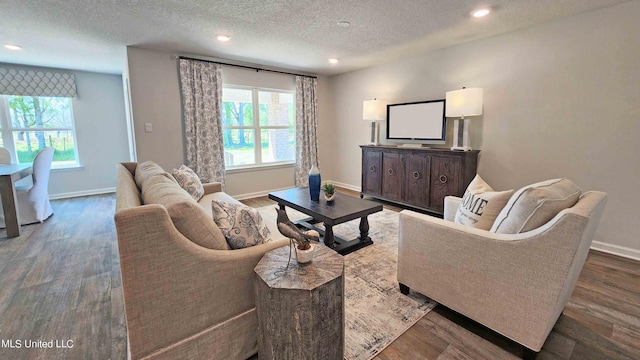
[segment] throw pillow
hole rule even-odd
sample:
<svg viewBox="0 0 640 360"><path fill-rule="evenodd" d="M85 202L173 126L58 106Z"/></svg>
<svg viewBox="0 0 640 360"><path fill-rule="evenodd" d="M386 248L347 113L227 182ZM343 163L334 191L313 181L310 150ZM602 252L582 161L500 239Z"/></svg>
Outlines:
<svg viewBox="0 0 640 360"><path fill-rule="evenodd" d="M464 225L486 230L490 229L494 221L513 193L513 190L496 192L478 175L476 175L465 191L464 195L455 215L454 222Z"/></svg>
<svg viewBox="0 0 640 360"><path fill-rule="evenodd" d="M516 192L498 216L491 229L492 232L508 234L513 234L530 231L543 225L549 221L563 209L571 207L576 204L581 193L580 188L568 179L563 178L545 181L526 186Z"/></svg>
<svg viewBox="0 0 640 360"><path fill-rule="evenodd" d="M178 184L185 190L198 202L204 195L204 188L199 178L195 172L184 164L178 169L173 168L172 173L173 177L177 180Z"/></svg>
<svg viewBox="0 0 640 360"><path fill-rule="evenodd" d="M234 204L216 200L212 200L212 209L214 222L216 223L222 232L231 248L236 249L244 248L264 243L271 241L271 233L268 227L264 222L258 210L242 204Z"/></svg>

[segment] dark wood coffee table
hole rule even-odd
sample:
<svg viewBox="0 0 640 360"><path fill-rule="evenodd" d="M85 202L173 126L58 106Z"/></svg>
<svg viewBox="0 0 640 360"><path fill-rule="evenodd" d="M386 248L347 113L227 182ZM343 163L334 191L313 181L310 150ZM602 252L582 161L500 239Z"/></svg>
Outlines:
<svg viewBox="0 0 640 360"><path fill-rule="evenodd" d="M324 244L340 254L344 255L374 243L368 235L369 230L368 215L383 210L382 204L338 193L332 202L328 202L321 196L319 201L311 201L308 188L296 188L269 193L269 198L277 202L280 208L283 209L288 206L312 217L295 222L295 224L318 231L323 237ZM360 236L353 240L346 240L333 235L333 226L352 220L360 218ZM325 230L314 225L320 222L324 223Z"/></svg>

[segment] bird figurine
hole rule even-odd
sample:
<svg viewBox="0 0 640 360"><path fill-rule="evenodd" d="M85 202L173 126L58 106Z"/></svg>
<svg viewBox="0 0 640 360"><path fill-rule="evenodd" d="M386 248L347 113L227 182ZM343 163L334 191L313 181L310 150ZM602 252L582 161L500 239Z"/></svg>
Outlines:
<svg viewBox="0 0 640 360"><path fill-rule="evenodd" d="M298 245L298 249L305 250L310 248L310 241L319 241L319 235L317 231L312 230L303 232L296 225L291 222L286 213L284 209L276 208L277 214L277 227L280 233L286 237L294 241Z"/></svg>

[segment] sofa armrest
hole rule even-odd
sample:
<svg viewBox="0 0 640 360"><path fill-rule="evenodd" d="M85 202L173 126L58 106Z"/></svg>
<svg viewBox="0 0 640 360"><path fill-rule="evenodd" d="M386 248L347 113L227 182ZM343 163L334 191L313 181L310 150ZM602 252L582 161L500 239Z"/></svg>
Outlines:
<svg viewBox="0 0 640 360"><path fill-rule="evenodd" d="M285 239L240 250L213 250L204 248L192 242L176 230L165 208L160 205L145 205L117 212L115 216L118 238L123 287L132 358L139 358L189 337L249 310L255 306L253 286L253 269L266 252L290 243Z"/></svg>
<svg viewBox="0 0 640 360"><path fill-rule="evenodd" d="M203 184L204 189L204 193L205 195L208 194L222 191L222 184L219 182L214 182L210 183L207 183Z"/></svg>
<svg viewBox="0 0 640 360"><path fill-rule="evenodd" d="M446 196L444 199L444 218L445 220L453 222L454 221L457 210L461 203L461 198L453 196Z"/></svg>

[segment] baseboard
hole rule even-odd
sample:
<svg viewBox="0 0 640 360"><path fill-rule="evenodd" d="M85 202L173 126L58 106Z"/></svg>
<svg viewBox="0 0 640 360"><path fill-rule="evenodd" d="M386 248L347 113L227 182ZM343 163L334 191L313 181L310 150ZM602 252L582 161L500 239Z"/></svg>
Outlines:
<svg viewBox="0 0 640 360"><path fill-rule="evenodd" d="M294 188L294 186L290 186L292 187L288 187L282 188L265 190L257 192L234 195L230 195L237 200L242 200L259 197L266 196L271 192L279 191ZM322 181L323 184L328 183L332 183L337 186L340 187L358 192L361 192L360 186L356 186L330 180Z"/></svg>
<svg viewBox="0 0 640 360"><path fill-rule="evenodd" d="M294 187L284 187L286 188L273 189L256 192L243 194L235 195L230 195L237 200L242 200L259 197L266 196L271 192L285 190L293 188Z"/></svg>
<svg viewBox="0 0 640 360"><path fill-rule="evenodd" d="M113 188L108 188L88 190L82 191L62 193L54 194L50 194L49 199L52 200L69 198L87 196L104 194L117 192L114 186Z"/></svg>
<svg viewBox="0 0 640 360"><path fill-rule="evenodd" d="M592 244L591 249L631 259L640 261L640 250L625 247L617 245L594 241ZM271 192L289 189L294 187L287 187L285 188L275 189L237 195L232 195L235 199L240 200L248 199L257 197L266 196ZM330 182L339 187L358 192L362 191L359 186L328 180L322 182L325 183ZM106 191L96 190L95 193L79 193L75 195L77 193L67 193L69 194L74 194L70 196L61 196L56 198L91 195L110 192L114 192L116 189L102 189ZM58 194L61 195L68 195L66 194Z"/></svg>
<svg viewBox="0 0 640 360"><path fill-rule="evenodd" d="M630 248L612 244L594 241L592 243L591 249L615 255L627 258L634 260L640 261L640 250ZM358 192L362 192L360 186L357 186L339 182L331 181L326 182L331 182L335 185L340 187Z"/></svg>
<svg viewBox="0 0 640 360"><path fill-rule="evenodd" d="M612 244L610 244L596 241L592 241L591 249L611 254L631 259L635 260L640 261L640 250L630 248Z"/></svg>
<svg viewBox="0 0 640 360"><path fill-rule="evenodd" d="M344 183L332 181L333 180L330 180L325 182L330 182L339 187L354 191L359 192L357 193L361 192L361 187Z"/></svg>

